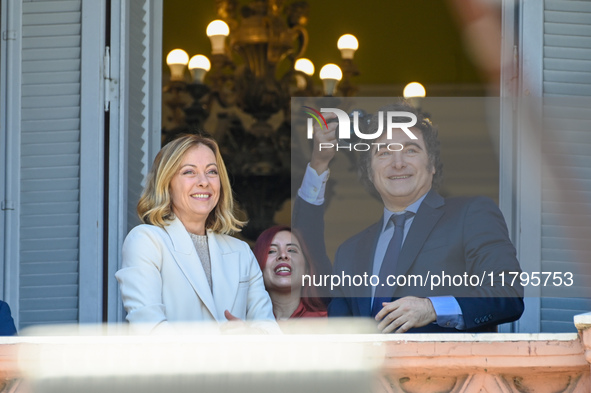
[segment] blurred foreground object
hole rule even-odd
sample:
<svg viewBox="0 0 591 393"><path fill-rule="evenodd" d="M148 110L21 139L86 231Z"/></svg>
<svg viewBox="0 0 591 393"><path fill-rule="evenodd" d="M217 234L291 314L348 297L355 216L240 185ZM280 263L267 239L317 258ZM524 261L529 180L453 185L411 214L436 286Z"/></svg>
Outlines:
<svg viewBox="0 0 591 393"><path fill-rule="evenodd" d="M19 358L28 390L35 393L100 392L230 392L365 392L370 391L376 372L384 359L380 347L369 345L361 339L366 335L340 334L305 334L313 332L327 332L368 333L370 325L354 321L341 320L333 324L290 324L288 329L292 334L278 335L220 334L216 326L201 324L175 325L178 334L167 336L138 336L126 335L120 330L114 335L101 335L101 330L125 328L126 326L110 326L103 328L58 327L30 330L29 334L41 335L46 337L27 337L32 341L22 345Z"/></svg>
<svg viewBox="0 0 591 393"><path fill-rule="evenodd" d="M302 331L298 323L290 323L283 336L249 336L179 335L167 337L125 336L121 333L112 337L100 336L101 330L123 329L127 325L113 325L91 328L87 336L77 336L77 326L59 331L45 329L27 332L58 335L35 337L3 337L0 346L0 355L3 363L0 375L6 383L0 386L0 392L133 392L238 391L321 392L450 392L477 393L559 392L588 393L591 389L588 352L591 347L591 312L574 317L578 333L544 334L457 334L352 335L352 327L359 321L341 320L339 324L307 325L316 332L333 334L295 334ZM28 383L19 383L18 374L14 366L17 348L21 349L20 358L22 373L30 378ZM374 385L372 375L379 366L379 384ZM241 352L255 348L254 354Z"/></svg>
<svg viewBox="0 0 591 393"><path fill-rule="evenodd" d="M477 66L488 83L492 95L498 94L500 79L501 68L511 64L501 65L501 8L502 2L498 0L483 1L479 0L447 0L451 9L456 15L463 39L466 52Z"/></svg>

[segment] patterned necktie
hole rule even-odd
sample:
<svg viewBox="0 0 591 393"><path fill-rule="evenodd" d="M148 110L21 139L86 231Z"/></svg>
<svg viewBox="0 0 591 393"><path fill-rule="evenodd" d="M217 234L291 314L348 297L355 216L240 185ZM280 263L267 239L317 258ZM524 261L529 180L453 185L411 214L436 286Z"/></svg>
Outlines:
<svg viewBox="0 0 591 393"><path fill-rule="evenodd" d="M390 241L383 260L382 263L379 274L379 285L376 289L372 309L372 316L375 316L382 308L382 302L391 302L394 289L393 286L387 286L387 277L395 274L396 269L404 235L404 227L406 220L415 214L412 212L405 212L404 214L392 215L390 219L395 224L394 233Z"/></svg>

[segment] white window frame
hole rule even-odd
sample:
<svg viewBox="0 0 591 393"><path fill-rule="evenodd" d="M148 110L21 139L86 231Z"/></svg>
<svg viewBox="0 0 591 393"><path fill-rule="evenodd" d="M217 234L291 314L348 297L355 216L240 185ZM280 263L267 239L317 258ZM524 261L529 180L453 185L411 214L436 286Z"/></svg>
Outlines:
<svg viewBox="0 0 591 393"><path fill-rule="evenodd" d="M522 270L532 272L541 271L541 139L532 132L530 113L541 113L542 103L543 23L544 18L543 1L535 0L503 0L502 55L502 64L515 64L512 68L502 67L501 86L500 175L500 206L509 225L510 234L515 245ZM525 312L516 324L516 331L531 333L541 332L541 290L537 287L528 286L525 290Z"/></svg>
<svg viewBox="0 0 591 393"><path fill-rule="evenodd" d="M82 2L81 61L81 130L80 191L79 270L79 323L100 323L103 319L103 231L104 157L105 139L104 108L103 56L105 44L106 12L106 0L95 0Z"/></svg>
<svg viewBox="0 0 591 393"><path fill-rule="evenodd" d="M109 214L107 284L107 322L124 322L125 314L115 274L121 267L121 248L128 231L127 214L127 198L128 130L129 83L126 77L129 66L124 55L128 51L126 39L129 28L129 2L125 0L111 0L111 71L109 120L110 124L109 167ZM147 146L147 161L150 165L160 149L161 137L161 120L162 58L161 54L162 40L162 0L148 0L147 17L149 26L147 76L147 105L149 115L146 120L145 127Z"/></svg>
<svg viewBox="0 0 591 393"><path fill-rule="evenodd" d="M7 210L2 210L3 225L4 229L2 249L3 268L2 291L3 298L11 306L13 318L18 327L19 278L19 231L13 228L19 228L19 210L20 177L18 171L20 160L21 96L21 71L20 73L22 38L22 3L17 0L2 0L2 35L6 35L8 39L2 38L0 59L1 77L0 89L1 111L1 128L0 132L2 142L1 155L4 168L1 199Z"/></svg>

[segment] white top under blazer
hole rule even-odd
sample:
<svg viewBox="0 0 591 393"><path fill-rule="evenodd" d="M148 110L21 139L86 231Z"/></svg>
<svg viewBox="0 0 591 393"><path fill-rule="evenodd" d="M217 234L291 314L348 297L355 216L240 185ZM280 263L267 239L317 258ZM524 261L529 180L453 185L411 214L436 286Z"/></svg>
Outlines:
<svg viewBox="0 0 591 393"><path fill-rule="evenodd" d="M247 321L255 321L253 325L271 333L280 332L273 314L271 300L264 287L262 274L254 255L247 243L227 235L217 234L207 229L213 290L209 285L203 268L190 235L180 220L176 217L163 228L144 224L136 227L126 236L122 251L122 267L116 274L128 320L132 324L142 324L142 330L147 329L151 332L169 329L168 322L216 321L220 323L227 322L223 312L228 309L234 316Z"/></svg>

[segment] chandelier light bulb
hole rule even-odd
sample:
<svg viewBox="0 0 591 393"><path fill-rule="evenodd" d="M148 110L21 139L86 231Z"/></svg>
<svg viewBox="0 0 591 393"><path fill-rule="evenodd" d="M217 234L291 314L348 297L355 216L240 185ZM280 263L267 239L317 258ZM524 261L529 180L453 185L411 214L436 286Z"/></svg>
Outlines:
<svg viewBox="0 0 591 393"><path fill-rule="evenodd" d="M343 59L353 59L355 53L359 46L358 41L354 35L349 34L345 34L340 37L337 43L337 48L341 51L341 55Z"/></svg>
<svg viewBox="0 0 591 393"><path fill-rule="evenodd" d="M209 60L206 56L199 54L194 56L190 59L188 68L191 70L196 69L202 69L208 72L211 68L211 64Z"/></svg>
<svg viewBox="0 0 591 393"><path fill-rule="evenodd" d="M312 76L314 73L315 69L313 64L309 59L305 58L301 58L295 61L294 69L308 75L308 76Z"/></svg>
<svg viewBox="0 0 591 393"><path fill-rule="evenodd" d="M225 54L225 40L228 35L230 31L228 25L224 21L220 20L214 20L207 26L206 33L210 39L212 47L212 54Z"/></svg>
<svg viewBox="0 0 591 393"><path fill-rule="evenodd" d="M171 73L171 81L182 81L184 78L184 71L186 66L189 61L189 56L184 50L180 49L173 49L167 56L166 61Z"/></svg>
<svg viewBox="0 0 591 393"><path fill-rule="evenodd" d="M339 81L342 79L342 72L340 68L335 64L329 63L322 67L320 71L320 77L322 80L329 79L333 79Z"/></svg>
<svg viewBox="0 0 591 393"><path fill-rule="evenodd" d="M193 79L193 82L201 84L203 83L205 75L211 68L211 64L209 60L206 56L198 54L194 56L190 59L188 68L189 68L191 75Z"/></svg>
<svg viewBox="0 0 591 393"><path fill-rule="evenodd" d="M228 36L229 34L229 28L227 24L223 21L221 20L214 20L208 24L206 31L207 36L210 37L215 35L219 35Z"/></svg>
<svg viewBox="0 0 591 393"><path fill-rule="evenodd" d="M421 97L425 97L426 95L426 91L423 85L417 82L412 82L408 84L404 87L403 94L404 98Z"/></svg>
<svg viewBox="0 0 591 393"><path fill-rule="evenodd" d="M320 78L322 79L324 88L324 93L326 96L330 96L334 95L335 90L338 83L342 78L342 71L337 65L329 63L322 67L320 71Z"/></svg>
<svg viewBox="0 0 591 393"><path fill-rule="evenodd" d="M181 49L173 49L167 56L166 61L169 66L172 64L180 64L185 65L189 62L189 58L188 53Z"/></svg>

